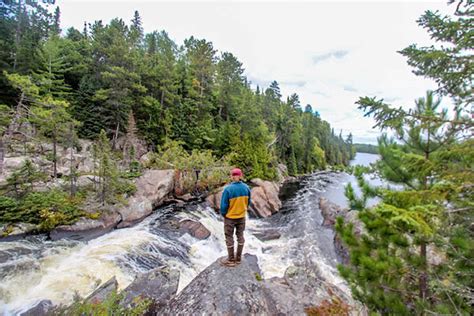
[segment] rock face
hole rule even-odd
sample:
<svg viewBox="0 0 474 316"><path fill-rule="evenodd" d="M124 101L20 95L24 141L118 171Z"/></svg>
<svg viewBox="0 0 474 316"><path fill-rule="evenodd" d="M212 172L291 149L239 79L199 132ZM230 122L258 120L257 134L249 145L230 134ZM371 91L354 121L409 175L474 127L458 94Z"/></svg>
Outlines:
<svg viewBox="0 0 474 316"><path fill-rule="evenodd" d="M173 298L162 308L157 311L157 315L305 315L304 308L320 304L324 300L330 298L330 291L345 300L350 300L334 288L329 288L326 282L319 277L318 273L300 268L292 268L287 270L284 278L274 278L267 280L261 280L261 273L256 256L246 254L241 264L232 268L222 266L218 260L204 270L177 296Z"/></svg>
<svg viewBox="0 0 474 316"><path fill-rule="evenodd" d="M278 239L281 237L281 233L275 228L267 228L269 229L251 230L251 233L260 240L263 241L273 240Z"/></svg>
<svg viewBox="0 0 474 316"><path fill-rule="evenodd" d="M185 233L187 233L196 238L201 240L206 239L211 235L210 231L202 224L200 222L191 220L189 219L184 219L179 222L179 230Z"/></svg>
<svg viewBox="0 0 474 316"><path fill-rule="evenodd" d="M66 238L78 240L82 240L86 241L100 236L113 230L120 221L121 217L119 213L113 212L107 212L102 214L100 218L96 220L86 218L82 218L74 224L70 225L62 225L57 227L51 231L49 235L52 240L57 240L62 238Z"/></svg>
<svg viewBox="0 0 474 316"><path fill-rule="evenodd" d="M150 214L173 190L174 178L174 170L146 170L143 175L136 180L137 191L129 200L127 206L123 206L118 209L118 213L120 213L122 220L117 227L119 228L128 227L134 224Z"/></svg>
<svg viewBox="0 0 474 316"><path fill-rule="evenodd" d="M252 179L252 184L257 185L251 190L252 203L251 210L259 217L267 217L279 211L282 205L278 195L279 193L279 186L275 183L269 181L265 181L258 179Z"/></svg>
<svg viewBox="0 0 474 316"><path fill-rule="evenodd" d="M121 301L121 305L128 307L132 306L135 298L149 298L153 299L155 304L161 307L175 295L177 291L179 282L179 271L165 267L160 267L138 276L121 294L123 295L123 300Z"/></svg>
<svg viewBox="0 0 474 316"><path fill-rule="evenodd" d="M245 255L243 262L239 266L232 268L222 267L218 260L202 272L176 297L170 300L163 309L158 310L157 315L238 315L261 314L269 309L263 287L255 276L261 274L256 257L254 256Z"/></svg>
<svg viewBox="0 0 474 316"><path fill-rule="evenodd" d="M43 300L36 304L35 306L24 312L20 313L21 316L44 316L52 314L50 312L53 308L53 306L52 301L48 300Z"/></svg>

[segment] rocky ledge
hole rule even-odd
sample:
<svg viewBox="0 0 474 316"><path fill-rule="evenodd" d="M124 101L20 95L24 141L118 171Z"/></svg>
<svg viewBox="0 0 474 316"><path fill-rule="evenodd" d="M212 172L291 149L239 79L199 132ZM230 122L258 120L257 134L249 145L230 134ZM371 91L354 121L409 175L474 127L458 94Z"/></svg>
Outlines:
<svg viewBox="0 0 474 316"><path fill-rule="evenodd" d="M165 306L157 310L157 315L306 315L306 308L316 307L337 297L348 306L354 303L349 297L327 282L320 276L317 267L305 268L292 266L288 268L284 276L280 278L262 279L257 257L253 255L246 254L241 264L235 267L230 268L222 266L218 260L204 270L185 288L176 296L169 300Z"/></svg>

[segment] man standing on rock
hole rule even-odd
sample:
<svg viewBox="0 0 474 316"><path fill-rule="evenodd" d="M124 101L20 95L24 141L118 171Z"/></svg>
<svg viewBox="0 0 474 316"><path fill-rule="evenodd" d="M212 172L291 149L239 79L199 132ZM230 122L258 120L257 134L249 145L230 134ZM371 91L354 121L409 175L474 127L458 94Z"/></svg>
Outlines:
<svg viewBox="0 0 474 316"><path fill-rule="evenodd" d="M251 201L251 192L249 187L241 181L243 176L242 171L238 168L231 169L231 175L232 183L225 187L222 196L220 206L220 211L224 218L224 230L228 255L226 259L220 260L223 265L231 267L241 263L241 258L245 240L244 236L246 213ZM234 230L238 241L236 256L234 258Z"/></svg>

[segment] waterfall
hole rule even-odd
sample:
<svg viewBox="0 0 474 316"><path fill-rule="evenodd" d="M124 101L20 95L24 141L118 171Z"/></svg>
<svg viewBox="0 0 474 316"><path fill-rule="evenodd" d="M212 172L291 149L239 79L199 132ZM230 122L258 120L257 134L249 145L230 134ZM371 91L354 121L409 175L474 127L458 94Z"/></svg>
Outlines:
<svg viewBox="0 0 474 316"><path fill-rule="evenodd" d="M213 210L204 204L178 209L171 206L160 208L142 222L130 228L119 229L87 242L65 240L51 241L44 236L31 236L20 241L0 242L0 313L11 315L21 313L44 299L49 299L55 304L70 304L76 294L84 298L102 283L115 276L121 290L128 286L138 274L166 264L180 271L179 292L183 289L194 277L219 257L226 255L222 220ZM346 285L336 270L337 260L333 243L334 231L321 226L322 218L319 208L319 197L324 196L335 202L346 203L343 197L343 184L354 179L343 173L321 172L305 178L301 189L284 202L282 210L274 216L264 219L248 219L245 234L246 242L244 251L256 255L265 278L281 277L287 268L293 264L317 266L320 273L326 280L349 293ZM206 240L199 240L187 234L180 234L161 225L169 219L181 220L186 218L199 221L212 233ZM261 241L252 234L267 228L277 229L282 236L277 240Z"/></svg>

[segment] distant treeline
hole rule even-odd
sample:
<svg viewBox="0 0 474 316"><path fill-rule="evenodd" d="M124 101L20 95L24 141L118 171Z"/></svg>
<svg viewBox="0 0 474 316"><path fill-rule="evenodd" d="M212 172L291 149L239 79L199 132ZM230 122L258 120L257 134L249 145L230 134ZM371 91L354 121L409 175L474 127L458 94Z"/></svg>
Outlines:
<svg viewBox="0 0 474 316"><path fill-rule="evenodd" d="M369 144L365 144L355 143L354 146L356 152L366 153L377 154L379 153L378 148L378 146Z"/></svg>

